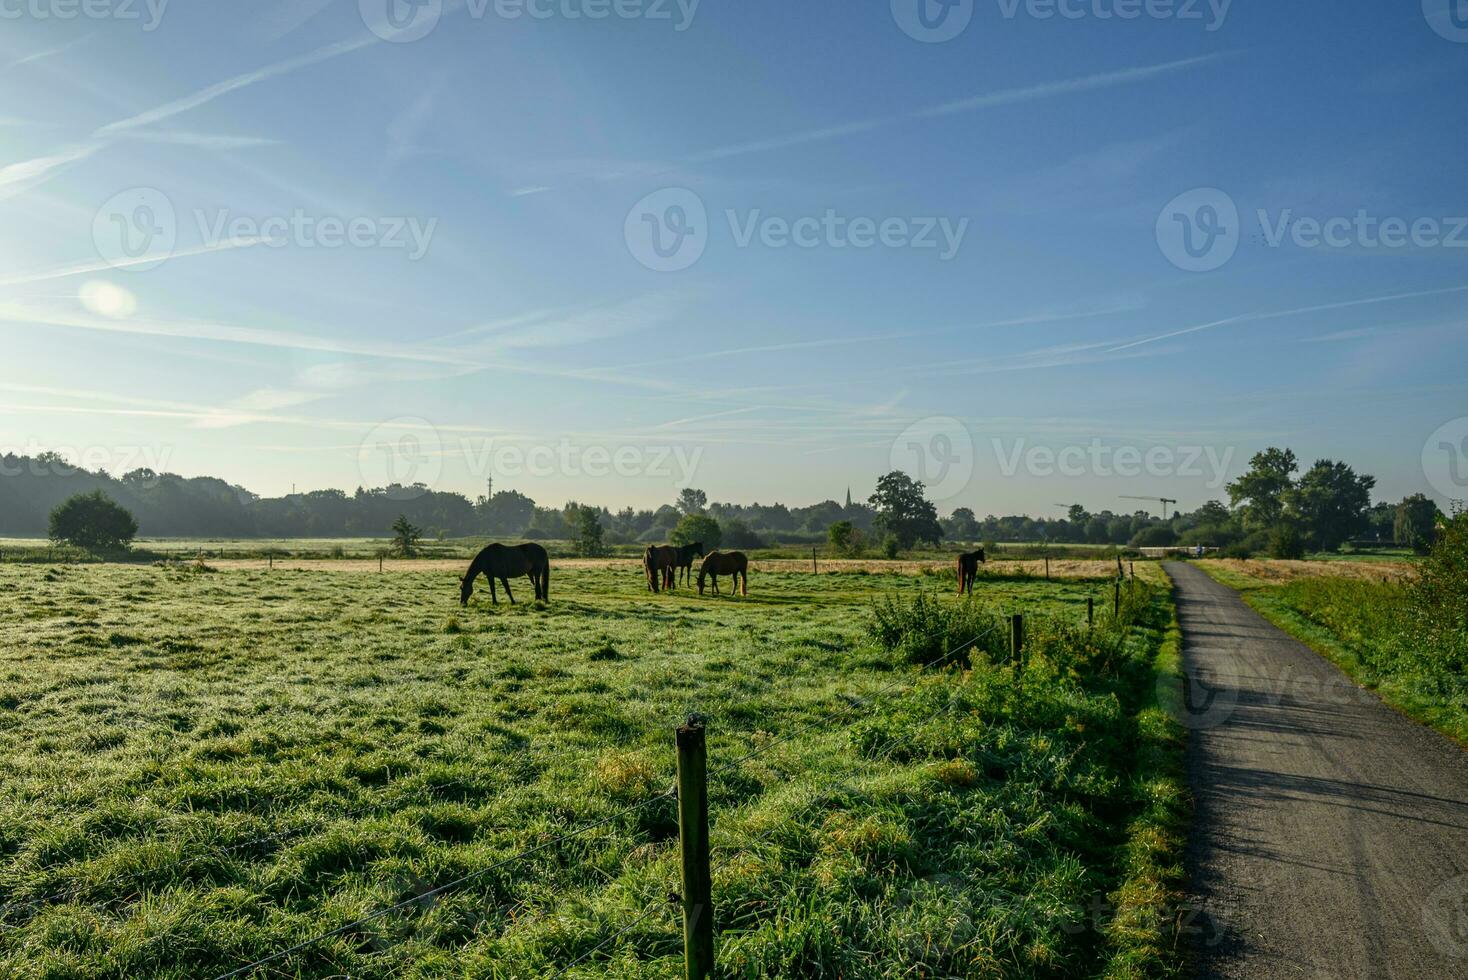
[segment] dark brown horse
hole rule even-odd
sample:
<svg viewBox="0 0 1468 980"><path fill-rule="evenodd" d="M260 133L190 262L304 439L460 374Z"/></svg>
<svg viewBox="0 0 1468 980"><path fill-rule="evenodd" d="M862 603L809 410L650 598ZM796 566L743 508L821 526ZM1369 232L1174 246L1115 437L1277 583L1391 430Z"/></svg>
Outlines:
<svg viewBox="0 0 1468 980"><path fill-rule="evenodd" d="M476 579L481 573L489 579L492 601L497 605L496 578L502 584L512 605L514 601L508 578L529 577L535 590L535 600L548 601L550 570L548 553L543 546L533 543L511 546L496 543L484 548L472 562L468 571L461 581L461 605L466 606L473 592Z"/></svg>
<svg viewBox="0 0 1468 980"><path fill-rule="evenodd" d="M977 576L978 566L986 562L985 551L981 548L971 553L961 553L957 560L958 591L959 595L972 594L974 582Z"/></svg>
<svg viewBox="0 0 1468 980"><path fill-rule="evenodd" d="M719 595L718 579L720 575L731 575L733 579L731 594L737 590L747 597L748 577L748 560L745 554L739 552L721 553L716 551L709 554L704 560L700 568L698 579L699 595L704 594L706 577L711 576L714 595Z"/></svg>
<svg viewBox="0 0 1468 980"><path fill-rule="evenodd" d="M649 590L656 593L665 588L671 590L674 586L674 577L678 559L678 549L671 546L649 546L644 553L644 570Z"/></svg>
<svg viewBox="0 0 1468 980"><path fill-rule="evenodd" d="M677 569L680 574L680 580L686 585L692 585L692 566L696 558L701 558L707 553L702 542L696 542L678 547Z"/></svg>

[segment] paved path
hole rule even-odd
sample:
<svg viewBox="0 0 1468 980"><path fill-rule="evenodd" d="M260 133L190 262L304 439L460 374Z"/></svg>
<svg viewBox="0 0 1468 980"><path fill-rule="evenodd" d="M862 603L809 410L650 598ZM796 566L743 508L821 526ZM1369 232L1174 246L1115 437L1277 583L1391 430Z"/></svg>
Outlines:
<svg viewBox="0 0 1468 980"><path fill-rule="evenodd" d="M1468 978L1468 753L1449 740L1403 717L1354 685L1338 670L1253 612L1235 593L1186 563L1166 565L1175 584L1188 678L1189 776L1198 807L1188 855L1192 928L1203 978Z"/></svg>

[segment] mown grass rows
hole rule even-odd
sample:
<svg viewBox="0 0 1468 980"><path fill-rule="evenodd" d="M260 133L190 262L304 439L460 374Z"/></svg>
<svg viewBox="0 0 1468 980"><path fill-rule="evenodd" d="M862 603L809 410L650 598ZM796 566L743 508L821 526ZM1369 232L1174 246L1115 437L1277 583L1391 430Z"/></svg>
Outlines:
<svg viewBox="0 0 1468 980"><path fill-rule="evenodd" d="M544 977L584 956L573 976L679 976L682 949L667 896L678 880L670 728L692 711L710 718L711 764L755 753L711 783L721 971L730 976L956 977L1157 973L1167 964L1160 922L1135 910L1166 901L1179 804L1174 734L1148 701L1166 601L1140 587L1123 630L1082 631L1085 596L1104 597L1102 583L993 582L963 617L1025 610L1037 652L1022 672L975 651L969 668L917 672L906 650L869 639L870 606L887 595L911 604L932 581L910 576L763 576L748 601L648 594L619 573L583 570L562 578L552 606L457 610L454 578L435 574L348 575L106 567L46 569L14 566L0 572L0 845L0 973L19 977L170 978L212 976L400 901L408 907L274 964L258 977ZM530 856L426 902L414 896L533 848ZM1159 846L1140 849L1136 820L1149 801L1158 807Z"/></svg>

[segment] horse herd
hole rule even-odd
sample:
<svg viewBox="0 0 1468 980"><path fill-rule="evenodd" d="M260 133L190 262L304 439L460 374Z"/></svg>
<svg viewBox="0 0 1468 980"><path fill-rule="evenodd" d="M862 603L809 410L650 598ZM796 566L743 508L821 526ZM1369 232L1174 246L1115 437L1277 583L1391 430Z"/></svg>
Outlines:
<svg viewBox="0 0 1468 980"><path fill-rule="evenodd" d="M643 566L649 590L656 593L663 589L672 590L681 576L685 585L691 584L693 563L696 558L704 558L698 573L698 594L704 595L707 580L711 579L713 594L720 595L719 576L732 576L731 589L748 596L748 557L740 552L707 552L701 542L682 546L649 546L644 553ZM466 606L474 591L474 585L481 573L488 579L493 603L498 604L496 580L502 585L512 606L514 601L509 582L509 578L528 577L535 590L535 600L544 602L549 600L550 562L548 552L540 544L529 543L515 546L491 543L478 554L461 580L461 605Z"/></svg>
<svg viewBox="0 0 1468 980"><path fill-rule="evenodd" d="M748 557L741 552L706 552L701 542L680 546L649 546L644 553L643 567L649 590L656 593L663 589L672 590L680 579L687 585L691 581L693 561L703 557L698 576L698 592L703 596L707 579L711 579L714 594L720 594L718 580L721 575L732 576L731 590L748 596ZM509 578L528 577L535 590L535 599L543 602L549 599L550 562L548 552L540 544L529 543L516 546L491 544L478 554L461 580L461 605L467 606L479 574L488 578L493 602L497 604L496 579L502 584L511 604L514 600L509 585ZM958 555L957 562L958 593L971 595L979 566L986 561L984 549Z"/></svg>

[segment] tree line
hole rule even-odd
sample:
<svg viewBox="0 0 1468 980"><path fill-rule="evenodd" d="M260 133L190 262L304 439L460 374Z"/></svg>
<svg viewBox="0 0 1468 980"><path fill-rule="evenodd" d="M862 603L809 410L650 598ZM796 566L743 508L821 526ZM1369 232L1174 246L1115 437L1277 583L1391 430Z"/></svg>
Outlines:
<svg viewBox="0 0 1468 980"><path fill-rule="evenodd" d="M1229 504L1211 500L1195 510L1163 518L1144 510L1091 512L1077 503L1055 517L977 515L965 506L940 519L922 484L897 471L883 476L866 502L828 500L804 507L710 502L705 491L689 487L659 508L609 510L572 501L558 507L545 507L514 489L475 499L418 485L314 491L270 499L212 477L189 478L140 468L120 476L74 468L56 454L0 457L0 535L33 536L54 532L53 514L64 502L98 492L126 510L143 536L265 538L380 537L402 522L421 537L509 537L574 541L583 554L602 554L609 545L702 541L707 547L750 548L780 544L828 544L844 555L876 550L890 553L944 541L1085 544L1131 547L1200 545L1222 549L1225 554L1296 557L1309 551L1333 551L1352 541L1404 545L1425 552L1443 518L1433 501L1418 493L1398 503L1372 502L1375 479L1337 461L1321 459L1303 473L1292 450L1271 448L1253 456L1248 472L1227 486Z"/></svg>

